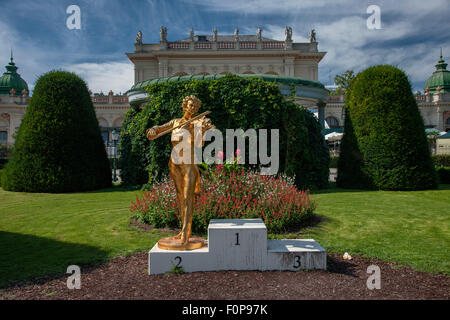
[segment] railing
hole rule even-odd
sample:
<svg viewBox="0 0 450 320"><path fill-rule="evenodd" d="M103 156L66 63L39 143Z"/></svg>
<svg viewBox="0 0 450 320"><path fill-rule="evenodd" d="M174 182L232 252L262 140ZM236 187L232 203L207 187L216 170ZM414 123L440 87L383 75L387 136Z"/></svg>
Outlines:
<svg viewBox="0 0 450 320"><path fill-rule="evenodd" d="M218 42L217 48L220 49L234 49L234 42Z"/></svg>
<svg viewBox="0 0 450 320"><path fill-rule="evenodd" d="M263 49L284 49L284 42L263 42Z"/></svg>
<svg viewBox="0 0 450 320"><path fill-rule="evenodd" d="M257 43L255 42L240 42L240 44L239 44L241 49L256 49L257 47Z"/></svg>
<svg viewBox="0 0 450 320"><path fill-rule="evenodd" d="M285 42L262 42L262 49L285 49ZM168 42L167 49L190 49L190 42ZM258 49L257 42L248 41L239 42L239 49ZM236 45L236 42L217 42L217 49L234 49ZM212 49L212 42L195 42L194 49Z"/></svg>
<svg viewBox="0 0 450 320"><path fill-rule="evenodd" d="M207 42L198 42L196 43L195 44L195 48L198 49L211 49L211 43Z"/></svg>
<svg viewBox="0 0 450 320"><path fill-rule="evenodd" d="M171 49L189 49L190 47L190 43L186 42L172 42L168 43L168 48Z"/></svg>

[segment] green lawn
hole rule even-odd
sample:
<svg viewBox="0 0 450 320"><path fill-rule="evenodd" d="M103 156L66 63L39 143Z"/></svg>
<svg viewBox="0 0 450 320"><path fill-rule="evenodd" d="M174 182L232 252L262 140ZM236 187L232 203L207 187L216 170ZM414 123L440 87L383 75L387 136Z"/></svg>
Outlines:
<svg viewBox="0 0 450 320"><path fill-rule="evenodd" d="M67 266L71 264L84 264L102 261L118 256L151 249L158 239L167 235L155 230L146 233L135 227L129 227L129 212L128 208L138 191L128 191L117 187L110 189L93 192L66 194L34 194L6 192L0 188L0 287L11 280L18 280L45 275L65 273Z"/></svg>
<svg viewBox="0 0 450 320"><path fill-rule="evenodd" d="M139 192L116 188L94 192L66 194L32 194L7 192L0 189L0 287L11 281L55 274L63 274L69 264L86 264L110 259L117 256L150 249L159 238L167 235L155 230L147 233L129 225L129 205ZM418 270L450 274L450 185L441 185L439 190L414 192L354 191L331 189L312 195L319 205L316 211L321 220L319 224L305 228L298 234L287 234L273 237L312 237L330 252L359 254L409 265Z"/></svg>
<svg viewBox="0 0 450 320"><path fill-rule="evenodd" d="M300 233L278 236L272 238L292 237L315 238L327 251L339 253L347 252L363 256L379 258L383 260L410 266L417 270L438 273L450 274L450 185L440 185L439 190L406 192L378 191L352 191L340 189L325 190L312 196L319 203L316 212L321 219L319 224L303 229Z"/></svg>

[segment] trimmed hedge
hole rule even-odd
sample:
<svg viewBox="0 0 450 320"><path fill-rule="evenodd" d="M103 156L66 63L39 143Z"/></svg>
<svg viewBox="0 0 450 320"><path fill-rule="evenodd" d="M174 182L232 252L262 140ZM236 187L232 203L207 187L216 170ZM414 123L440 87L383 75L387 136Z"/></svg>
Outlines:
<svg viewBox="0 0 450 320"><path fill-rule="evenodd" d="M8 159L0 159L0 169L3 169L8 162Z"/></svg>
<svg viewBox="0 0 450 320"><path fill-rule="evenodd" d="M433 155L432 158L435 165L436 166L440 167L438 166L450 167L450 155L446 155L448 154L444 155Z"/></svg>
<svg viewBox="0 0 450 320"><path fill-rule="evenodd" d="M266 82L260 79L245 79L232 74L217 80L195 80L155 84L146 89L150 95L150 103L141 109L129 109L123 124L120 147L121 153L120 164L122 181L129 185L141 185L168 174L168 162L171 150L170 134L149 142L145 134L146 129L155 125L161 125L173 119L182 117L181 102L186 95L196 95L202 102L202 107L199 113L208 110L213 111L209 116L216 128L224 132L226 128L235 129L280 129L280 171L296 177L295 184L300 189L315 189L328 187L329 163L329 152L321 132L320 124L312 113L285 99L276 83ZM246 150L248 160L248 146Z"/></svg>
<svg viewBox="0 0 450 320"><path fill-rule="evenodd" d="M338 164L339 156L330 156L330 163L329 167L332 168L337 168L338 166Z"/></svg>
<svg viewBox="0 0 450 320"><path fill-rule="evenodd" d="M439 167L437 170L438 175L439 179L439 183L446 184L450 184L450 168L448 167Z"/></svg>
<svg viewBox="0 0 450 320"><path fill-rule="evenodd" d="M382 65L369 68L358 74L352 83L347 99L348 113L346 118L341 156L341 161L349 162L340 166L338 176L339 186L352 188L357 187L372 188L386 190L409 190L432 189L437 188L437 178L431 158L425 133L424 124L411 90L411 86L404 72L392 66Z"/></svg>
<svg viewBox="0 0 450 320"><path fill-rule="evenodd" d="M102 140L99 126L91 99L85 82L75 74L61 71L52 71L41 76L37 81L34 92L18 131L15 146L12 154L2 176L2 187L8 191L59 193L92 190L111 186L111 172L104 144Z"/></svg>

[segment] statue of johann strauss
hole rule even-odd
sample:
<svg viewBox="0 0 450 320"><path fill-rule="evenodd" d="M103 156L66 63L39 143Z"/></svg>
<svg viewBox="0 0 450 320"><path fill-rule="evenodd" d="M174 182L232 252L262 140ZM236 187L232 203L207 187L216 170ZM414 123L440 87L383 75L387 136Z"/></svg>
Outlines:
<svg viewBox="0 0 450 320"><path fill-rule="evenodd" d="M200 238L191 238L192 232L192 223L194 195L200 193L200 176L198 168L194 161L194 142L202 144L198 148L204 144L203 133L208 130L215 128L209 119L204 117L210 112L207 112L194 118L201 106L201 101L193 95L184 98L182 104L184 115L181 119L174 119L165 124L147 129L146 133L148 140L153 140L167 133L172 132L171 142L174 149L180 143L186 143L183 136L188 130L190 138L186 141L190 144L191 156L183 155L183 148L178 155L172 152L168 165L175 185L177 197L178 207L182 220L183 224L181 232L176 236L159 240L158 245L161 249L172 250L190 250L203 247L205 244L204 240ZM201 135L197 138L194 134Z"/></svg>

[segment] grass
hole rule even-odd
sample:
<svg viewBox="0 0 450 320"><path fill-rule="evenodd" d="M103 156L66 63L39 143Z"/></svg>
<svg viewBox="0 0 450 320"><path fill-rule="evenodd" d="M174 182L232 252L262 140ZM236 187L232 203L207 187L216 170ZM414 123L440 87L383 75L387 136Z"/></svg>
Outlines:
<svg viewBox="0 0 450 320"><path fill-rule="evenodd" d="M303 229L298 233L279 235L272 235L272 238L314 238L329 252L342 253L346 252L363 256L377 258L410 266L417 270L429 272L450 274L450 185L440 185L439 190L417 191L412 192L372 191L333 189L321 191L312 196L319 203L315 213L319 216L320 223Z"/></svg>
<svg viewBox="0 0 450 320"><path fill-rule="evenodd" d="M168 235L157 230L145 231L129 225L129 205L139 191L128 190L116 186L110 189L93 192L65 194L33 194L6 192L0 188L0 287L14 281L46 276L65 274L67 267L72 264L84 265L105 261L117 256L148 250L162 237ZM441 185L439 190L408 192L395 192L328 189L312 195L318 203L317 213L320 223L304 228L298 233L269 236L273 238L314 238L329 252L356 254L409 265L415 269L430 272L450 274L450 189L450 185Z"/></svg>
<svg viewBox="0 0 450 320"><path fill-rule="evenodd" d="M128 208L138 191L127 190L119 187L115 187L110 189L93 192L64 194L35 194L6 192L0 188L0 287L14 280L21 280L36 277L65 273L68 266L72 264L90 264L104 261L120 255L127 255L135 252L148 250L162 237L168 235L155 230L144 232L138 228L129 226L129 212Z"/></svg>

